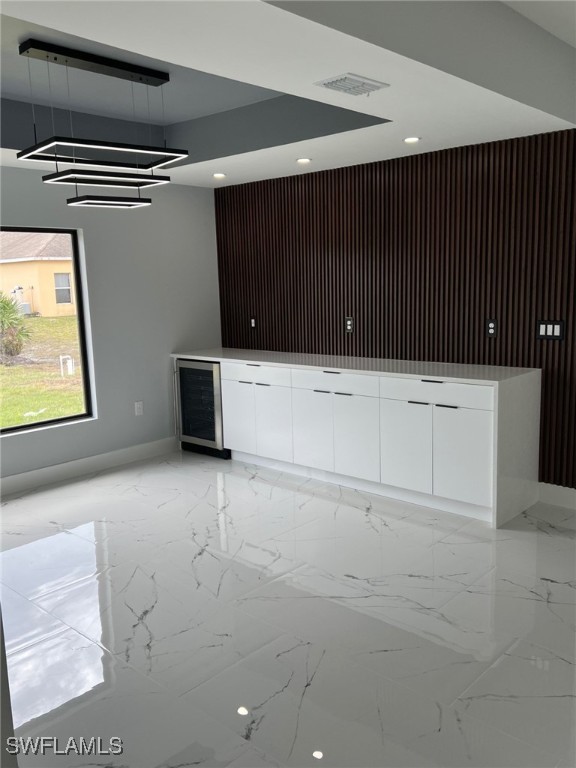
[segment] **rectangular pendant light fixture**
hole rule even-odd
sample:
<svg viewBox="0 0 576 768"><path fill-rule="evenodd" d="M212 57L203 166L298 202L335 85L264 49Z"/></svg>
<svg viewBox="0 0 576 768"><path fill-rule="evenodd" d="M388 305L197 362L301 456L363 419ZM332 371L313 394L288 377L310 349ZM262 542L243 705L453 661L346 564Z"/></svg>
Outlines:
<svg viewBox="0 0 576 768"><path fill-rule="evenodd" d="M36 144L17 153L18 160L56 163L56 172L43 176L43 181L50 184L64 184L108 188L112 187L139 190L170 183L170 177L154 175L153 169L161 168L188 157L188 151L162 147L73 137L53 136L38 142L33 107L34 133ZM92 73L132 81L132 100L134 83L150 86L161 86L171 80L168 73L89 53L31 39L19 44L19 55L44 61L47 65L55 64L87 71ZM67 205L75 207L129 209L151 206L151 198L93 195L87 194L67 199ZM70 108L70 131L72 135L72 112ZM148 122L150 122L150 106L148 100ZM59 164L72 168L60 170ZM86 167L92 167L98 170L82 170ZM144 171L152 171L149 175L140 172ZM32 94L32 84L30 79L30 89ZM50 66L47 73L50 79Z"/></svg>
<svg viewBox="0 0 576 768"><path fill-rule="evenodd" d="M58 64L95 73L119 78L157 87L169 82L170 78L168 73L128 63L107 57L84 52L32 39L28 39L19 45L19 54L31 58L47 61L51 64Z"/></svg>
<svg viewBox="0 0 576 768"><path fill-rule="evenodd" d="M141 145L126 144L114 142L103 142L96 140L60 137L56 136L47 139L35 145L17 153L17 158L22 160L63 163L79 166L94 166L115 169L146 170L162 167L188 156L188 151ZM70 150L66 155L57 147ZM98 152L105 153L99 159L97 155ZM136 155L140 156L141 162L136 159Z"/></svg>
<svg viewBox="0 0 576 768"><path fill-rule="evenodd" d="M93 195L86 195L67 199L67 205L76 207L95 208L106 208L129 209L150 206L152 201L150 198L113 197Z"/></svg>
<svg viewBox="0 0 576 768"><path fill-rule="evenodd" d="M101 186L108 187L142 189L166 184L170 182L170 176L148 176L121 172L85 171L69 169L41 177L45 183L57 184Z"/></svg>

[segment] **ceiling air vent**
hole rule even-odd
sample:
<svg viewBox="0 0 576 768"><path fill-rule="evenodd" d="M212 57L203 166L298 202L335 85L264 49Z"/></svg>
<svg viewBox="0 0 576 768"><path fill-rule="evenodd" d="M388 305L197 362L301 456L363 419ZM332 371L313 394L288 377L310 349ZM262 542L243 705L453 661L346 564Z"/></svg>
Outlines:
<svg viewBox="0 0 576 768"><path fill-rule="evenodd" d="M332 77L314 84L316 85L355 96L363 95L389 87L389 84L351 73L345 73L343 75Z"/></svg>

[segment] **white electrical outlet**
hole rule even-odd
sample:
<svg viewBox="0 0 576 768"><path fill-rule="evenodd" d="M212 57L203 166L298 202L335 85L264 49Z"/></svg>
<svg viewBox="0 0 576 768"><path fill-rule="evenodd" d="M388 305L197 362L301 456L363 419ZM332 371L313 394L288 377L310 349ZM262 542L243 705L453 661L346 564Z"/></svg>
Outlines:
<svg viewBox="0 0 576 768"><path fill-rule="evenodd" d="M134 404L134 411L136 416L142 416L143 414L143 402L141 401L136 401Z"/></svg>

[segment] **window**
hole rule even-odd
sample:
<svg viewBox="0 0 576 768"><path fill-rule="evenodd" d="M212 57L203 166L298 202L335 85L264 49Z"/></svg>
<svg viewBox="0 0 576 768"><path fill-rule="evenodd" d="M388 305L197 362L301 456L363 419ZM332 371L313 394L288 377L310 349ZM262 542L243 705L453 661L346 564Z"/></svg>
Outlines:
<svg viewBox="0 0 576 768"><path fill-rule="evenodd" d="M40 425L64 422L93 415L87 365L86 342L80 274L78 240L76 231L57 229L31 229L0 227L0 432L12 432Z"/></svg>
<svg viewBox="0 0 576 768"><path fill-rule="evenodd" d="M71 275L68 273L54 273L56 303L59 304L65 303L69 304L72 302L71 297L71 286L70 279Z"/></svg>

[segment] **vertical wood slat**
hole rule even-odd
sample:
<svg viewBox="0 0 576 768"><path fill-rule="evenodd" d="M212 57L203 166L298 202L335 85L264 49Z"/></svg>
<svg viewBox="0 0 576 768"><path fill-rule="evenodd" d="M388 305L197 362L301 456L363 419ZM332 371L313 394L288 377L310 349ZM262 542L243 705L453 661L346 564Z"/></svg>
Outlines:
<svg viewBox="0 0 576 768"><path fill-rule="evenodd" d="M215 193L223 345L232 347L543 368L540 480L576 488L576 341L575 334L576 274L576 131L571 130L399 158L388 161L219 189ZM540 318L565 320L564 341L537 341L536 323ZM485 322L490 316L499 320L498 338L486 339ZM355 333L344 332L344 317L350 313L355 317ZM250 329L251 316L256 316L257 329Z"/></svg>

